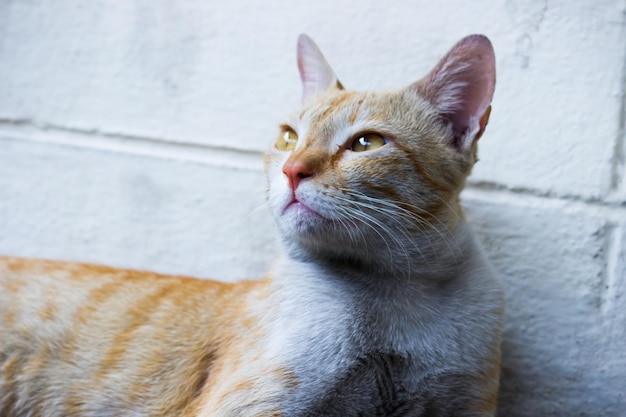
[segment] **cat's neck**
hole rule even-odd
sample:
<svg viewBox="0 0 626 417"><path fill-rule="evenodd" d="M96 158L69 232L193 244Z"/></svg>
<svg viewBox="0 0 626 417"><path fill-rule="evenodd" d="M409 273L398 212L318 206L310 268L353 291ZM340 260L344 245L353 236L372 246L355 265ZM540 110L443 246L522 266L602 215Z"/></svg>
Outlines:
<svg viewBox="0 0 626 417"><path fill-rule="evenodd" d="M428 266L416 264L408 274L406 268L394 273L386 267L374 269L353 263L344 264L331 260L310 260L284 256L276 263L272 275L277 304L289 310L287 316L297 317L303 305L308 305L317 312L312 320L317 323L327 316L329 329L337 325L336 332L346 331L350 334L360 334L374 346L392 351L412 352L415 348L412 338L428 321L425 317L435 316L432 321L455 313L447 310L441 300L463 288L472 288L472 282L483 277L486 265L482 254L466 224L460 221L458 228L446 245L446 250ZM299 323L310 333L315 325ZM341 316L350 318L341 325ZM362 334L373 331L371 335Z"/></svg>
<svg viewBox="0 0 626 417"><path fill-rule="evenodd" d="M335 245L331 242L307 248L297 244L287 244L284 250L286 255L282 262L297 264L311 264L325 272L322 276L340 276L342 281L348 280L358 286L367 285L370 279L375 280L377 286L381 279L390 282L410 283L416 280L420 282L439 281L441 277L451 276L463 268L472 235L465 221L461 208L450 213L450 218L428 226L416 225L414 230L405 229L395 233L386 235L381 232L378 236L379 240L373 239L348 245Z"/></svg>

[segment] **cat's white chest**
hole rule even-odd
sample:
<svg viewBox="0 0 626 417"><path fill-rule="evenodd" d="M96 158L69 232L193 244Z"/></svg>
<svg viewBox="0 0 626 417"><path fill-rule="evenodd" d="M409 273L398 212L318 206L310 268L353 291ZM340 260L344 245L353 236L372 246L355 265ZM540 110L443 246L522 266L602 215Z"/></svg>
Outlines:
<svg viewBox="0 0 626 417"><path fill-rule="evenodd" d="M354 299L332 283L319 277L321 271L313 265L302 263L292 263L282 267L284 275L275 284L272 320L268 328L269 334L266 347L268 356L282 358L297 364L303 370L308 368L331 372L343 361L347 349L353 347L353 334L355 323L353 307Z"/></svg>

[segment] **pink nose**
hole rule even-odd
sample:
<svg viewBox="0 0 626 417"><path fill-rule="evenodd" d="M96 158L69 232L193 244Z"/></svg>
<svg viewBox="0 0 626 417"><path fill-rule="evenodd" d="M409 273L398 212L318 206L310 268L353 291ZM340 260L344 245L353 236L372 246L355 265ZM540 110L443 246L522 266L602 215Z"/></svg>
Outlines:
<svg viewBox="0 0 626 417"><path fill-rule="evenodd" d="M287 161L283 167L283 172L288 178L291 189L295 191L299 185L301 180L305 178L309 177L313 175L309 168L307 166L302 160L295 160L293 161Z"/></svg>

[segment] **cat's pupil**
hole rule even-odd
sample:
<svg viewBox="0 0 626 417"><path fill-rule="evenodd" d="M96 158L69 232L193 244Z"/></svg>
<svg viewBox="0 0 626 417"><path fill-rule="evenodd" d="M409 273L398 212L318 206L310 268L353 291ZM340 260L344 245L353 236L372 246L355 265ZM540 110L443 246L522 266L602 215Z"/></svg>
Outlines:
<svg viewBox="0 0 626 417"><path fill-rule="evenodd" d="M296 135L292 132L290 131L286 131L284 135L284 140L288 143L295 143L297 140L297 138L293 137Z"/></svg>
<svg viewBox="0 0 626 417"><path fill-rule="evenodd" d="M357 138L352 144L350 148L353 152L361 152L370 150L375 149L381 147L387 143L384 137L378 134L374 133L368 133Z"/></svg>

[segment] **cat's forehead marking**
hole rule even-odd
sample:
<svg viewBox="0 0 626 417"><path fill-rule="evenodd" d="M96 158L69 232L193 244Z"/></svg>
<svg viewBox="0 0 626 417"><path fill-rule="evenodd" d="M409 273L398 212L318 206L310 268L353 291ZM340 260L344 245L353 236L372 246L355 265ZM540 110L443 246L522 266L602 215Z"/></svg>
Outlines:
<svg viewBox="0 0 626 417"><path fill-rule="evenodd" d="M301 119L308 118L312 125L322 125L342 123L354 124L361 111L363 104L368 97L369 93L352 92L340 91L328 96L324 97L317 103L303 111L301 115Z"/></svg>
<svg viewBox="0 0 626 417"><path fill-rule="evenodd" d="M340 91L321 97L318 101L307 108L301 113L301 118L309 118L313 124L324 124L330 119L334 119L337 115L341 114L354 107L354 103L361 94L354 92L350 92Z"/></svg>
<svg viewBox="0 0 626 417"><path fill-rule="evenodd" d="M363 96L358 99L358 100L351 115L349 116L348 121L350 125L354 125L360 112L360 110L367 96Z"/></svg>
<svg viewBox="0 0 626 417"><path fill-rule="evenodd" d="M298 118L299 135L306 138L307 143L314 141L325 147L331 148L342 143L352 133L355 128L362 126L370 111L365 104L372 93L338 91L324 96L305 108L300 114ZM333 143L333 139L339 143Z"/></svg>

